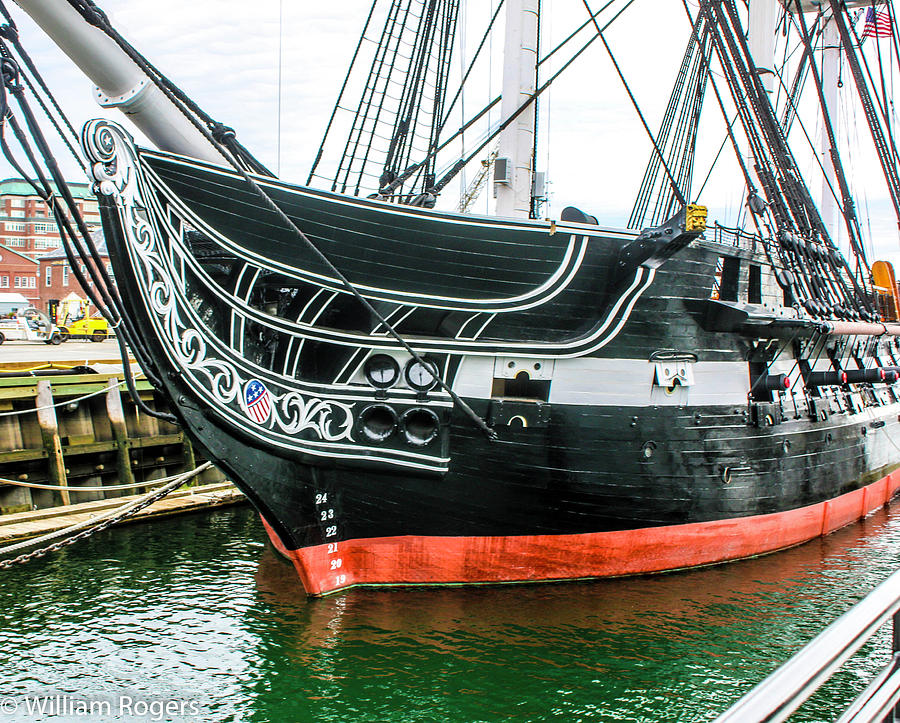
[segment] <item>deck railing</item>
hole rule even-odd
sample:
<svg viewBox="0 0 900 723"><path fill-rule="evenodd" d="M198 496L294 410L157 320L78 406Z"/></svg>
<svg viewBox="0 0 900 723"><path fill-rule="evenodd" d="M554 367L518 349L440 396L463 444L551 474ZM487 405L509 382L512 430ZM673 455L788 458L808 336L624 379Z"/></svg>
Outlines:
<svg viewBox="0 0 900 723"><path fill-rule="evenodd" d="M895 720L894 710L900 697L900 589L900 570L879 585L866 597L837 619L773 673L716 719L716 723L739 723L783 721L817 690L824 683L863 645L879 630L889 617L893 617L892 659L839 719L838 723L858 723Z"/></svg>
<svg viewBox="0 0 900 723"><path fill-rule="evenodd" d="M750 251L756 250L758 245L762 243L762 239L757 235L743 231L742 229L723 226L716 222L708 230L715 242L724 245L732 245L736 247Z"/></svg>

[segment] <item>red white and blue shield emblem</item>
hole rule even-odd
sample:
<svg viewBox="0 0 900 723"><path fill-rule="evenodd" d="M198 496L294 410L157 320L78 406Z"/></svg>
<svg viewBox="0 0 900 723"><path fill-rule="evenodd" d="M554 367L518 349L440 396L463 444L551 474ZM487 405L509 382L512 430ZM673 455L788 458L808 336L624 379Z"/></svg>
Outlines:
<svg viewBox="0 0 900 723"><path fill-rule="evenodd" d="M269 419L271 408L271 401L269 392L265 385L258 380L255 379L248 382L245 388L244 393L246 408L248 415L255 421L260 424L264 423Z"/></svg>

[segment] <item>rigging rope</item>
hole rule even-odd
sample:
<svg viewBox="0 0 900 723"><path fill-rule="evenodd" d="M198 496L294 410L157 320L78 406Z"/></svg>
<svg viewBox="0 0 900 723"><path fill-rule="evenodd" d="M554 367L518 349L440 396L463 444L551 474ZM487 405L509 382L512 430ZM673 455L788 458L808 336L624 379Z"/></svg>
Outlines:
<svg viewBox="0 0 900 723"><path fill-rule="evenodd" d="M657 138L661 149L669 149L668 161L675 169L680 183L690 192L695 148L701 108L706 87L707 63L699 55L705 55L708 44L708 32L704 24L702 39L698 26L703 21L699 17L692 30ZM676 199L670 189L660 184L660 156L652 151L628 224L628 228L642 228L646 226L656 226L675 212ZM648 210L655 192L656 198L655 208L652 213Z"/></svg>
<svg viewBox="0 0 900 723"><path fill-rule="evenodd" d="M378 191L396 179L409 165L412 154L428 153L435 148L449 113L444 109L459 11L459 0L392 0L352 121L336 170L331 178L331 190L359 195L362 191ZM416 169L415 177L407 177L405 191L392 196L393 200L418 205L434 205L424 194L434 182L435 168L433 159ZM311 179L324 155L332 126L359 57L359 44L334 109L310 176ZM359 41L365 39L371 19L371 12ZM369 179L378 179L375 184L365 183Z"/></svg>
<svg viewBox="0 0 900 723"><path fill-rule="evenodd" d="M22 86L18 82L21 70L6 50L1 64L3 77L0 86L0 144L6 156L52 210L60 233L68 262L78 282L104 316L113 323L122 354L125 379L133 401L145 414L175 423L175 418L170 414L151 409L139 396L134 385L127 353L124 347L125 335L136 355L141 356L144 348L128 315L122 315L122 306L115 287L107 275L98 251L51 151L25 99ZM29 130L68 212L64 210L42 170L24 132L19 125L7 102L7 90L15 97ZM32 181L15 160L5 139L5 129L8 123L30 163L37 181ZM158 381L150 372L148 363L144 367L144 373L158 387ZM74 220L77 231L73 227L70 218ZM82 260L79 265L76 255ZM89 284L85 274L91 278Z"/></svg>
<svg viewBox="0 0 900 723"><path fill-rule="evenodd" d="M127 484L92 486L73 486L44 484L4 478L0 477L0 485L8 485L26 488L52 491L84 493L91 492L91 493L117 491L141 488L154 488L180 478L185 473L180 473L156 479Z"/></svg>
<svg viewBox="0 0 900 723"><path fill-rule="evenodd" d="M860 65L860 59L855 48L861 46L861 42L854 26L845 22L844 15L840 5L834 0L830 0L833 14L847 61L854 79L860 101L885 178L898 221L900 227L900 178L896 162L898 151L886 116L884 120L887 127L887 134L883 128L875 109L882 110L880 103L873 104L868 84L862 72L864 66L869 80L874 85L868 63L863 55L863 66ZM855 47L850 33L856 42Z"/></svg>
<svg viewBox="0 0 900 723"><path fill-rule="evenodd" d="M309 173L306 184L310 185L315 174L317 168L322 159L326 142L329 135L337 113L341 109L341 103L349 81L354 66L364 41L376 7L378 3L377 0L371 5L361 34L356 46L349 66L327 125L317 153Z"/></svg>
<svg viewBox="0 0 900 723"><path fill-rule="evenodd" d="M251 176L244 163L232 162L233 167L269 210L273 211L281 221L326 267L361 304L416 361L424 365L424 360L397 331L356 288L318 247L296 225ZM152 66L111 29L103 14L89 0L69 0L73 5L97 20L96 24L120 44L158 86L174 106L179 108L194 126L213 146L221 149L223 143L214 136L215 130L202 121L206 114L190 112L170 83L164 82L160 73L150 74ZM19 68L8 59L4 64L4 84L15 95L31 132L79 228L82 240L86 243L92 255L98 257L93 243L56 163L21 93L21 87L13 80L18 77ZM490 439L496 439L496 434L479 415L438 375L436 379L437 385L450 396L456 406ZM99 282L101 271L88 262L86 267L98 283L100 294L108 296L110 317L129 328L130 322L127 315L118 312L124 307L110 296L110 288ZM45 191L42 196L53 208L58 225L71 233L73 244L79 252L83 252L81 246L74 243L75 234L58 205L35 160L33 164ZM177 424L175 417L152 410L144 404L134 388L129 364L126 354L123 358L127 384L133 400L148 414ZM151 357L143 348L139 335L130 327L127 332L129 344L141 360L141 365L150 380L158 385L158 381L147 371L151 366ZM90 293L90 289L66 245L67 255L80 284ZM0 134L7 116L6 96L4 91L0 100ZM17 132L21 143L27 147L27 140ZM123 353L125 339L117 335ZM10 125L15 129L14 118L9 116ZM223 151L223 155L227 160L231 154Z"/></svg>
<svg viewBox="0 0 900 723"><path fill-rule="evenodd" d="M812 41L801 9L798 3L799 10L797 19L805 46L809 65L814 81L819 102L822 122L826 131L830 147L830 155L843 202L842 214L846 224L850 243L860 265L868 270L868 265L862 244L861 233L855 211L855 205L850 192L843 166L837 147L837 141L817 65L813 52ZM828 176L823 167L823 172L827 180Z"/></svg>
<svg viewBox="0 0 900 723"><path fill-rule="evenodd" d="M69 136L75 141L74 145L47 108L29 79L23 76L30 90L59 134L61 138L83 171L87 172L86 164L77 149L78 135L47 84L44 80L30 56L20 42L17 26L4 5L0 1L0 12L8 23L0 28L0 36L9 40L44 93L69 132Z"/></svg>
<svg viewBox="0 0 900 723"><path fill-rule="evenodd" d="M610 58L622 84L628 95L647 134L672 186L672 190L678 201L682 206L686 205L687 201L669 167L649 126L611 49L587 1L582 0L583 4L589 15L599 37Z"/></svg>
<svg viewBox="0 0 900 723"><path fill-rule="evenodd" d="M64 401L42 406L4 412L0 412L0 417L22 416L44 410L51 409L78 403L87 399L95 397L106 393L112 387L104 387L103 389ZM126 383L124 380L116 384L115 387L120 387Z"/></svg>
<svg viewBox="0 0 900 723"><path fill-rule="evenodd" d="M135 500L131 500L121 506L97 516L44 535L0 548L0 556L5 556L17 551L76 533L72 536L41 549L0 561L0 569L7 569L16 564L20 564L56 551L95 534L126 518L131 516L161 499L191 479L212 466L209 461L192 470L180 475L159 489L149 492Z"/></svg>
<svg viewBox="0 0 900 723"><path fill-rule="evenodd" d="M504 130L511 124L562 75L601 35L595 33L581 48L546 81L523 101L520 106L507 118L489 133L476 149L463 158L454 163L450 170L435 184L433 191L438 193L469 163L476 158L480 157L485 148ZM502 99L497 95L487 106L435 150L435 154L446 147L470 126L486 114ZM636 0L628 0L620 10L602 27L603 32L614 23ZM430 157L426 158L407 169L394 184L402 182L418 169ZM382 190L390 192L395 185Z"/></svg>
<svg viewBox="0 0 900 723"><path fill-rule="evenodd" d="M748 181L749 197L754 224L768 226L757 214L770 213L774 222L775 232L769 232L777 241L776 248L784 266L795 272L802 303L809 313L816 317L860 318L872 319L874 315L869 300L830 238L800 173L781 126L775 117L769 98L758 77L733 0L700 0L700 12L711 25L713 43L754 160L755 170L766 196L766 205L754 200L753 183L734 142L736 154ZM726 125L728 117L713 79L713 85ZM785 289L793 295L790 281Z"/></svg>

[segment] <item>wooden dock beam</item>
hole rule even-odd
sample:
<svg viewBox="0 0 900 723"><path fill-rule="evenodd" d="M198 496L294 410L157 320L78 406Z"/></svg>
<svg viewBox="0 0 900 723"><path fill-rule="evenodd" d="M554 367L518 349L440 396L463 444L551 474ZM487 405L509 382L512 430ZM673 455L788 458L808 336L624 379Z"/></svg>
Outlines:
<svg viewBox="0 0 900 723"><path fill-rule="evenodd" d="M43 445L48 457L48 475L52 484L63 487L67 486L67 477L58 428L57 418L53 398L52 388L49 380L43 378L37 382L37 394L36 398L37 416ZM69 492L61 489L60 493L63 505L70 505Z"/></svg>
<svg viewBox="0 0 900 723"><path fill-rule="evenodd" d="M107 381L106 408L114 440L116 444L119 479L118 484L134 484L136 480L133 472L127 428L119 387L120 381L114 377Z"/></svg>

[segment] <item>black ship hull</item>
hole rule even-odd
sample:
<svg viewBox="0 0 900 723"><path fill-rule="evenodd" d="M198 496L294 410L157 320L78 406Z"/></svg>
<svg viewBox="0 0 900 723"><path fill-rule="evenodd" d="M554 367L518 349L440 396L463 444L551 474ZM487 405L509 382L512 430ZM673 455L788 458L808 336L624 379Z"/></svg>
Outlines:
<svg viewBox="0 0 900 723"><path fill-rule="evenodd" d="M277 547L292 559L310 595L360 584L426 584L555 580L661 571L755 555L794 545L842 526L885 503L900 486L900 455L896 442L900 400L890 387L879 383L803 384L833 366L833 357L855 359L861 370L898 365L897 329L890 325L817 322L786 313L762 256L734 239L671 236L666 249L634 234L584 224L499 221L404 209L266 182L267 191L498 437L491 441L437 387L416 387L409 358L380 324L265 212L234 173L181 158L139 151L116 128L96 122L86 130L86 148L107 170L99 176L106 233L124 303L146 336L141 363L157 375L186 429L256 504ZM378 354L408 373L384 386L367 377L366 362ZM724 257L737 263L734 290L715 271ZM758 386L780 373L794 380L793 389Z"/></svg>

